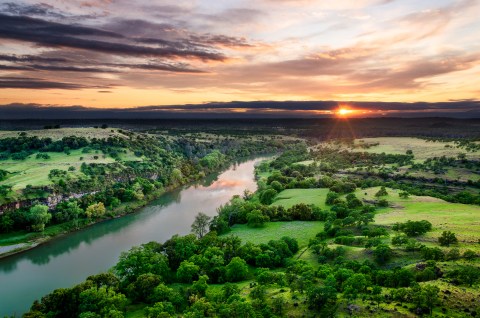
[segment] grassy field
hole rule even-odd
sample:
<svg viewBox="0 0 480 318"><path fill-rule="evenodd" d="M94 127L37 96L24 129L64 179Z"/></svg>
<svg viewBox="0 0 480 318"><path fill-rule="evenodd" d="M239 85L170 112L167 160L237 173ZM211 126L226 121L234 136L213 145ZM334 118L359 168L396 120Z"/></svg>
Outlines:
<svg viewBox="0 0 480 318"><path fill-rule="evenodd" d="M300 203L309 204L313 204L325 209L325 204L326 196L330 189L286 189L281 192L276 196L275 200L272 205L284 206L285 208L289 208L294 205Z"/></svg>
<svg viewBox="0 0 480 318"><path fill-rule="evenodd" d="M34 154L23 160L8 160L0 162L1 168L14 174L0 183L0 185L9 185L13 186L13 190L23 189L28 184L35 186L47 185L51 183L48 177L50 170L55 169L66 170L73 165L75 172L78 172L82 163L111 163L115 161L112 157L104 156L101 152L97 153L93 151L89 153L82 153L82 149L71 151L70 156L64 153L54 152L47 152L51 159L36 159ZM142 160L129 151L125 154L120 154L121 161L125 161ZM99 159L94 159L95 155ZM79 159L83 156L83 160Z"/></svg>
<svg viewBox="0 0 480 318"><path fill-rule="evenodd" d="M355 145L364 144L374 144L379 143L379 145L371 147L367 149L361 148L355 148L353 151L376 153L405 154L407 150L412 150L416 161L423 161L428 158L444 156L449 157L455 157L460 153L466 153L468 159L480 159L480 152L472 153L467 153L464 149L456 148L454 142L435 142L417 138L403 137L381 137L379 138L367 138L355 140ZM449 144L449 147L444 147Z"/></svg>
<svg viewBox="0 0 480 318"><path fill-rule="evenodd" d="M403 199L398 196L399 190L387 189L389 195L383 198L387 199L392 206L388 208L379 209L375 218L375 224L390 226L397 222L404 222L408 220L427 220L433 224L433 231L428 233L420 239L429 242L436 243L438 238L443 231L449 230L455 233L459 241L458 247L463 248L471 248L476 250L480 250L480 245L478 241L480 238L480 207L473 205L450 203L436 198L424 196L411 196L407 199ZM355 194L361 199L373 200L375 193L379 191L379 187L375 187L363 190L357 190Z"/></svg>
<svg viewBox="0 0 480 318"><path fill-rule="evenodd" d="M52 140L59 140L66 136L71 136L84 137L89 139L94 138L101 139L116 136L127 137L118 131L118 129L110 128L105 129L95 128L89 127L91 128L68 128L52 129L30 130L26 131L27 135L31 137L36 136L40 138L52 138ZM21 131L0 131L0 138L14 137L18 137Z"/></svg>
<svg viewBox="0 0 480 318"><path fill-rule="evenodd" d="M236 235L244 242L251 242L257 244L266 243L271 240L277 240L284 236L289 236L297 239L300 247L305 247L310 239L323 229L323 222L315 221L294 221L292 222L269 222L262 228L252 228L242 224L237 224L232 227L232 231L224 235Z"/></svg>

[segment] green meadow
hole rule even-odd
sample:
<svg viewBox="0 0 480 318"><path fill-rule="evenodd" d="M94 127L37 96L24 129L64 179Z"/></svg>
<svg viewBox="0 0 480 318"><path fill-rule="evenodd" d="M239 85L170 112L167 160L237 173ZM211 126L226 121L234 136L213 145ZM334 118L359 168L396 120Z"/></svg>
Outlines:
<svg viewBox="0 0 480 318"><path fill-rule="evenodd" d="M308 205L313 204L323 208L325 207L326 196L330 189L287 189L282 191L275 197L275 201L272 203L273 205L282 206L286 208L289 208L296 204L303 203Z"/></svg>
<svg viewBox="0 0 480 318"><path fill-rule="evenodd" d="M308 245L308 241L312 238L319 232L323 230L323 222L313 221L293 221L291 222L267 222L264 227L258 228L253 228L243 224L237 224L232 227L230 232L224 235L234 235L239 237L244 242L249 242L257 244L267 243L271 240L277 240L284 236L289 236L298 240L300 248Z"/></svg>
<svg viewBox="0 0 480 318"><path fill-rule="evenodd" d="M91 151L90 153L82 153L82 149L73 150L68 154L61 152L45 152L51 157L48 159L36 159L36 154L30 155L26 160L7 160L1 162L2 169L12 173L8 178L0 183L0 185L12 185L14 190L24 189L26 185L39 186L52 184L48 177L49 173L52 169L68 170L71 166L75 168L72 174L78 174L82 163L90 164L88 163L106 164L116 162L113 158L100 152ZM130 150L125 153L120 153L119 157L121 161L137 161L142 159L135 156Z"/></svg>
<svg viewBox="0 0 480 318"><path fill-rule="evenodd" d="M457 148L453 142L429 141L424 139L407 137L380 137L378 138L364 138L355 140L355 145L368 144L373 145L378 143L379 144L368 148L356 148L351 151L357 151L375 153L405 154L407 150L412 150L416 160L423 161L428 158L445 156L448 157L455 157L460 153L467 153L467 159L476 159L480 158L480 153L468 153L463 148Z"/></svg>

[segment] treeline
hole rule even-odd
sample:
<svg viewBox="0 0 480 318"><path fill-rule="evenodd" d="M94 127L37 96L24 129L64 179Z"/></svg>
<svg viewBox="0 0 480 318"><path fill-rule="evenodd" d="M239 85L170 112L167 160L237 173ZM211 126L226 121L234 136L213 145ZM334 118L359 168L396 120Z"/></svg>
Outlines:
<svg viewBox="0 0 480 318"><path fill-rule="evenodd" d="M221 238L212 232L200 239L194 235L174 236L163 244L151 242L122 253L112 272L91 276L84 282L72 288L58 289L34 303L30 311L23 317L123 317L127 304L142 303L146 304L145 317L172 317L179 314L189 317L254 317L261 303L248 301L241 296L238 286L231 283L253 278L256 272L248 267L261 268L259 274L266 283L271 283L274 279L286 284L286 275L276 275L267 269L287 265L287 260L299 249L296 240L287 237L264 244L242 244L241 240L233 236ZM209 284L224 283L223 288L214 291L209 290ZM260 287L256 287L260 299L264 293ZM269 307L260 310L273 310Z"/></svg>
<svg viewBox="0 0 480 318"><path fill-rule="evenodd" d="M298 250L298 243L293 239L286 237L263 244L242 243L236 236L218 237L214 231L199 239L194 235L174 236L163 244L151 242L122 253L118 262L109 273L91 276L84 282L72 288L58 289L34 303L25 317L124 317L129 304L143 304L145 317L174 317L180 315L184 317L283 317L293 308L304 306L306 312L310 311L323 317L334 317L341 306L350 314L361 309L350 304L361 298L365 303L364 309L369 313L376 313L382 303L397 302L414 305L406 307L415 315L431 314L433 308L440 303L440 290L434 285L418 285L419 282L433 281L441 278L455 285L470 286L480 281L480 269L469 264L443 270L433 261L420 262L414 268L402 268L386 269L368 260L361 262L337 256L334 261L315 267L307 262L291 258ZM242 289L234 283L250 279L250 284ZM212 289L211 284L222 284Z"/></svg>

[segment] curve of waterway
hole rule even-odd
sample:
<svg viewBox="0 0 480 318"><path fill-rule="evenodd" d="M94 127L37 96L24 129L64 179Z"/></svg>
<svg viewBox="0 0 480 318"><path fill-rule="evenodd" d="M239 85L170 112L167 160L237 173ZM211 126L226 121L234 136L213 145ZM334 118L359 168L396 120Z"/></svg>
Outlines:
<svg viewBox="0 0 480 318"><path fill-rule="evenodd" d="M195 215L199 212L203 212L211 216L215 215L218 207L227 202L233 195L242 194L245 189L256 191L256 183L254 179L254 165L263 159L260 158L233 165L223 173L209 176L199 182L165 194L135 214L97 224L85 229L53 240L29 251L0 260L0 317L16 314L18 316L27 311L34 300L58 288L70 287L81 282L91 275L106 271L116 263L121 252L129 249L133 246L152 241L163 242L175 234L188 234Z"/></svg>

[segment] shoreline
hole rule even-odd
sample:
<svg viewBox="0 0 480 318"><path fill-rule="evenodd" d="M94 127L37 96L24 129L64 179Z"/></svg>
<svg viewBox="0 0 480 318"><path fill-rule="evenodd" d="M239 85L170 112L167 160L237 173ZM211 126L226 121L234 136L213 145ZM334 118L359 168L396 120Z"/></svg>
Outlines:
<svg viewBox="0 0 480 318"><path fill-rule="evenodd" d="M232 165L240 162L244 162L246 160L237 160L228 163L219 170L209 173L209 174L197 179L189 180L181 185L167 187L159 190L157 192L146 199L140 201L130 202L129 204L115 208L119 210L128 207L129 211L117 214L113 216L88 223L80 227L62 231L57 234L40 237L23 242L2 246L0 248L6 248L17 245L23 244L25 246L18 247L0 254L0 260L16 255L18 255L40 246L53 240L81 230L86 229L97 224L126 216L132 214L139 213L141 208L146 206L163 195L167 193L201 180L212 174L221 173L226 170ZM264 155L268 156L270 154L258 154L251 157L252 160L259 159ZM249 158L242 158L247 160Z"/></svg>

